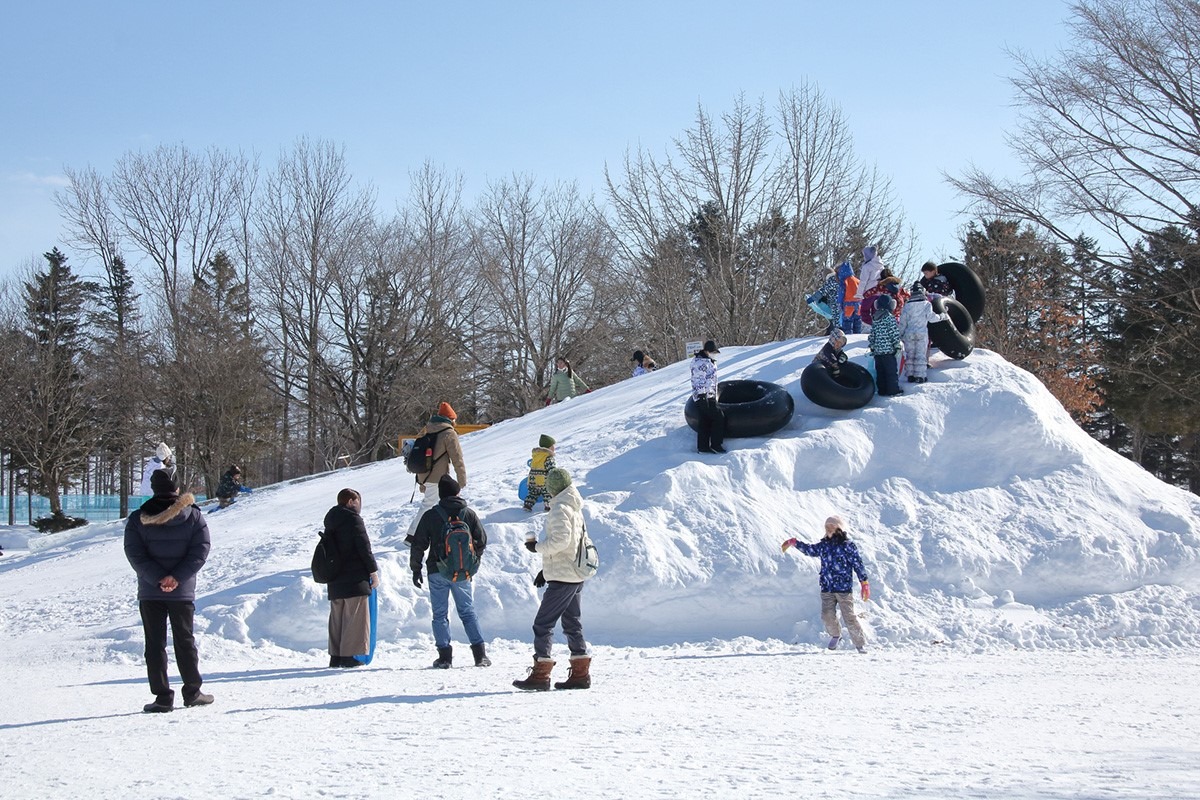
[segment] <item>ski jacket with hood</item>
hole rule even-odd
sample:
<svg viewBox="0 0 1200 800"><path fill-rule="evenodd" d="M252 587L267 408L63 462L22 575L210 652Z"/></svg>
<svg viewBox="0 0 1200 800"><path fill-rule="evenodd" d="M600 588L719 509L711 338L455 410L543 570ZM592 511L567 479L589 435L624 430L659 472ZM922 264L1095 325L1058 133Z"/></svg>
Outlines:
<svg viewBox="0 0 1200 800"><path fill-rule="evenodd" d="M436 485L443 475L449 474L451 464L454 468L456 480L462 489L467 486L467 474L461 446L458 434L449 418L436 414L431 417L419 435L427 433L438 433L433 450L433 463L430 472L417 475L417 482L423 487L430 484Z"/></svg>
<svg viewBox="0 0 1200 800"><path fill-rule="evenodd" d="M324 519L324 528L336 548L338 571L328 584L329 600L370 596L370 575L378 570L364 522L359 514L347 506L335 505L327 513Z"/></svg>
<svg viewBox="0 0 1200 800"><path fill-rule="evenodd" d="M537 544L537 553L542 556L542 570L545 580L572 583L584 582L587 576L581 575L575 566L579 546L584 533L584 522L582 510L582 497L572 483L552 497L550 510L547 515L544 539Z"/></svg>
<svg viewBox="0 0 1200 800"><path fill-rule="evenodd" d="M128 517L124 535L124 551L129 562L138 576L138 600L194 602L197 574L206 561L211 545L206 521L191 492L180 495L155 495ZM167 576L173 576L179 584L175 590L165 593L158 583Z"/></svg>
<svg viewBox="0 0 1200 800"><path fill-rule="evenodd" d="M821 592L844 593L852 591L853 585L853 573L857 574L860 581L867 581L868 577L856 545L847 538L840 541L826 537L815 543L797 542L795 546L800 552L820 559L819 583Z"/></svg>

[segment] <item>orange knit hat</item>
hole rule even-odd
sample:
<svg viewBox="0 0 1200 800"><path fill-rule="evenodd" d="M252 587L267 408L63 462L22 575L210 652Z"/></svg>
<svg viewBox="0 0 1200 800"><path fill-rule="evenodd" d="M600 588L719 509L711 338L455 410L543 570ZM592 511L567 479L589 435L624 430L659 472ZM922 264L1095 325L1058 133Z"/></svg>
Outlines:
<svg viewBox="0 0 1200 800"><path fill-rule="evenodd" d="M451 420L456 420L457 414L448 402L442 402L438 408L438 413L439 415Z"/></svg>

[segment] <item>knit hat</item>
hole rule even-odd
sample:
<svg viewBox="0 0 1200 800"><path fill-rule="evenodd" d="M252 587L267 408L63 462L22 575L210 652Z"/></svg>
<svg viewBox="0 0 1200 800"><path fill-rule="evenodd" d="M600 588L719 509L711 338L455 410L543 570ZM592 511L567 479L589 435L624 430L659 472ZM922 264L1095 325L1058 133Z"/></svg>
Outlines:
<svg viewBox="0 0 1200 800"><path fill-rule="evenodd" d="M172 471L161 469L155 469L151 475L150 484L152 491L154 495L174 495L178 493L178 488L175 482Z"/></svg>
<svg viewBox="0 0 1200 800"><path fill-rule="evenodd" d="M448 474L441 476L438 482L438 488L439 498L454 497L458 496L460 490L460 486L458 482Z"/></svg>
<svg viewBox="0 0 1200 800"><path fill-rule="evenodd" d="M720 352L714 340L708 339L710 340L706 340L703 346L703 350L708 353L715 353L719 354Z"/></svg>
<svg viewBox="0 0 1200 800"><path fill-rule="evenodd" d="M230 467L229 471L231 475L241 475L241 468L235 464Z"/></svg>
<svg viewBox="0 0 1200 800"><path fill-rule="evenodd" d="M539 438L539 447L546 448L554 447L556 440L550 436L543 433Z"/></svg>
<svg viewBox="0 0 1200 800"><path fill-rule="evenodd" d="M557 495L564 490L567 486L571 485L571 477L569 472L563 468L556 467L552 469L547 473L546 482L546 488L552 497Z"/></svg>
<svg viewBox="0 0 1200 800"><path fill-rule="evenodd" d="M639 350L635 350L632 355L631 360L641 364L644 359L644 355L643 351Z"/></svg>
<svg viewBox="0 0 1200 800"><path fill-rule="evenodd" d="M882 294L877 297L874 307L873 317L877 319L892 313L895 310L896 304L895 300L888 294Z"/></svg>
<svg viewBox="0 0 1200 800"><path fill-rule="evenodd" d="M164 462L172 456L171 448L164 442L159 442L155 450L155 455L159 460Z"/></svg>
<svg viewBox="0 0 1200 800"><path fill-rule="evenodd" d="M437 414L452 421L456 420L457 414L448 402L441 402L438 408Z"/></svg>
<svg viewBox="0 0 1200 800"><path fill-rule="evenodd" d="M836 514L826 519L825 524L827 530L831 529L835 530L840 529L844 531L846 530L846 524L842 518Z"/></svg>
<svg viewBox="0 0 1200 800"><path fill-rule="evenodd" d="M915 281L911 288L911 295L913 299L918 299L918 295L924 297L926 293L924 287L919 281Z"/></svg>
<svg viewBox="0 0 1200 800"><path fill-rule="evenodd" d="M828 341L836 348L841 348L846 344L847 340L846 334L840 328L836 328L830 333Z"/></svg>

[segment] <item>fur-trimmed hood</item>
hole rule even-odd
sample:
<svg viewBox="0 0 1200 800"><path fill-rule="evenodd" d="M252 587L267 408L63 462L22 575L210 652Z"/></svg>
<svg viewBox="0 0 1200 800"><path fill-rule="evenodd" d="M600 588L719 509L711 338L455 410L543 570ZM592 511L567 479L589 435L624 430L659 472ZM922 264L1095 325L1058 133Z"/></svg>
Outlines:
<svg viewBox="0 0 1200 800"><path fill-rule="evenodd" d="M195 504L195 496L191 493L185 493L180 495L164 510L157 513L147 514L146 506L154 502L155 498L142 505L141 524L146 525L163 525L172 521L183 512Z"/></svg>

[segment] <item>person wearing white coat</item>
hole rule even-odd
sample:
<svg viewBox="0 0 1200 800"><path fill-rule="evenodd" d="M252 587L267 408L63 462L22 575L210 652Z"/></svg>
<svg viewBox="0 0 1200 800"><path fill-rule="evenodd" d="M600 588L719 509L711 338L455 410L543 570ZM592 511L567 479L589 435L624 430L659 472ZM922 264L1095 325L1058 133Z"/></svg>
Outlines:
<svg viewBox="0 0 1200 800"><path fill-rule="evenodd" d="M904 373L909 383L925 383L929 348L928 325L949 319L946 313L939 314L933 310L921 282L917 281L912 285L910 297L902 309L899 321L899 328L906 355Z"/></svg>
<svg viewBox="0 0 1200 800"><path fill-rule="evenodd" d="M555 467L547 475L546 487L551 496L551 508L546 519L545 537L542 541L526 540L527 549L542 556L542 570L535 579L535 586L546 588L533 625L534 639L534 665L526 679L513 681L513 686L524 690L547 691L550 687L550 674L555 664L551 657L554 626L560 622L569 645L571 666L568 680L554 684L556 689L590 689L590 658L581 620L581 594L587 576L580 573L576 565L580 545L586 535L583 518L582 497L572 484L569 471Z"/></svg>
<svg viewBox="0 0 1200 800"><path fill-rule="evenodd" d="M146 463L138 494L149 497L155 494L151 485L151 477L155 470L164 469L174 475L173 453L165 442L160 442L157 446L154 454Z"/></svg>
<svg viewBox="0 0 1200 800"><path fill-rule="evenodd" d="M859 297L865 297L865 293L878 284L884 265L877 255L877 246L868 246L863 249L864 262L860 268L859 285Z"/></svg>

